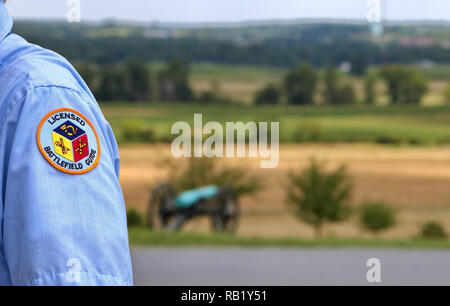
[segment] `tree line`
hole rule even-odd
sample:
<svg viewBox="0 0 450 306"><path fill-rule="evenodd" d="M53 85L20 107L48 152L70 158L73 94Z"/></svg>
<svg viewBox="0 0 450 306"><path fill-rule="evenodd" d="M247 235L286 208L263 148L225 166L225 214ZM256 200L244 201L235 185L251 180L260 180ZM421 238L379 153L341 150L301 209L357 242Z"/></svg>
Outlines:
<svg viewBox="0 0 450 306"><path fill-rule="evenodd" d="M178 102L191 101L194 99L193 91L189 84L189 68L184 62L175 59L167 63L165 67L156 73L153 73L147 63L136 60L129 60L124 63L112 65L99 66L85 63L76 65L79 72L97 99L103 102L118 101L137 102L135 101L145 102L154 100L163 101L180 101Z"/></svg>
<svg viewBox="0 0 450 306"><path fill-rule="evenodd" d="M307 63L303 63L288 71L280 84L269 84L255 94L254 102L258 105L267 104L279 104L283 103L297 105L305 105L320 104L337 105L358 103L354 85L350 82L344 82L338 69L332 66L327 66L321 76L313 66ZM365 95L364 102L368 104L376 104L376 85L379 79L383 80L386 84L391 104L419 104L428 89L427 79L416 68L402 65L388 65L377 68L377 71L369 70L365 73L364 82ZM322 81L323 87L319 90L319 81Z"/></svg>
<svg viewBox="0 0 450 306"><path fill-rule="evenodd" d="M82 61L95 62L102 65L117 63L133 58L148 62L153 61L167 61L173 58L182 57L191 62L205 62L292 67L302 60L310 63L315 66L338 65L344 62L351 62L353 67L364 65L379 65L389 63L398 63L411 64L426 59L439 63L450 63L450 52L438 43L425 47L412 47L399 44L395 41L382 45L371 42L367 25L323 24L271 25L253 27L245 26L239 27L187 29L157 28L119 24L74 24L46 22L28 22L20 21L15 23L14 32L21 35L31 42L44 46L61 54L72 61ZM429 28L408 26L398 28L388 26L386 31L396 37L409 37ZM169 35L166 37L158 37L157 33ZM186 33L178 36L172 33ZM407 33L401 35L402 31Z"/></svg>
<svg viewBox="0 0 450 306"><path fill-rule="evenodd" d="M213 89L196 94L190 85L190 71L188 65L181 60L175 59L166 63L163 69L153 72L147 63L136 60L130 60L120 64L99 66L85 63L77 65L78 70L97 99L103 102L116 101L137 101L186 102L195 101L203 103L230 103L229 99L218 94L218 90ZM269 84L255 94L254 101L255 105L272 104L281 104L304 105L323 104L334 105L353 104L359 102L352 82L344 81L340 71L332 66L328 66L321 73L309 63L302 63L286 72L280 84ZM376 87L379 80L384 80L392 104L418 104L427 92L428 86L426 78L414 67L399 65L387 65L374 70L368 70L364 77L364 102L368 104L375 104L377 100L377 94Z"/></svg>

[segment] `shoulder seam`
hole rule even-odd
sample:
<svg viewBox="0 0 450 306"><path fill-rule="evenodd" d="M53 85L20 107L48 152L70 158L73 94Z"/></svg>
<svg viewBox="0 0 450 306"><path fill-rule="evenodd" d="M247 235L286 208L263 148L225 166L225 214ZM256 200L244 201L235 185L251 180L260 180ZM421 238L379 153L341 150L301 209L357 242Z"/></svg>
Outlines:
<svg viewBox="0 0 450 306"><path fill-rule="evenodd" d="M87 98L89 99L84 99L90 107L95 107L95 105L91 100L90 96L79 90L69 87L58 85L35 85L31 77L30 80L32 82L33 86L29 87L30 88L25 89L25 93L21 98L14 102L10 102L14 104L10 112L8 112L4 118L3 122L0 122L0 136L4 125L11 113L15 111L18 106L23 102L28 94L33 90L41 88L59 88L69 90L77 94L81 97Z"/></svg>

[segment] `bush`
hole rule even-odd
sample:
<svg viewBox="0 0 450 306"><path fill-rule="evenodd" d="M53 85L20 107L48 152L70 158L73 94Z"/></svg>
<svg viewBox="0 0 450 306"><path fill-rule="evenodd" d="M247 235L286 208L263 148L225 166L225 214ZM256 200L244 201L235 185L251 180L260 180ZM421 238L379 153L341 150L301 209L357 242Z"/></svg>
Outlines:
<svg viewBox="0 0 450 306"><path fill-rule="evenodd" d="M153 130L145 126L142 122L136 121L127 121L122 123L121 128L121 134L120 141L124 143L151 143L155 141L155 136Z"/></svg>
<svg viewBox="0 0 450 306"><path fill-rule="evenodd" d="M450 84L445 88L444 93L444 100L446 104L450 104Z"/></svg>
<svg viewBox="0 0 450 306"><path fill-rule="evenodd" d="M394 210L390 207L383 203L375 202L369 202L362 205L360 211L360 222L363 228L373 233L377 233L383 230L387 229L391 227L395 224L395 214Z"/></svg>
<svg viewBox="0 0 450 306"><path fill-rule="evenodd" d="M322 131L320 126L318 125L301 125L295 129L293 136L293 140L300 143L307 142L317 142L321 140L322 135Z"/></svg>
<svg viewBox="0 0 450 306"><path fill-rule="evenodd" d="M127 223L128 227L140 227L144 225L143 218L141 214L135 209L131 209L127 211Z"/></svg>
<svg viewBox="0 0 450 306"><path fill-rule="evenodd" d="M388 145L394 145L399 144L403 141L397 137L391 136L386 136L380 135L382 136L376 136L375 139L375 143L379 144Z"/></svg>
<svg viewBox="0 0 450 306"><path fill-rule="evenodd" d="M445 230L442 225L436 222L428 222L422 226L420 234L422 238L429 239L443 239L447 238L447 234Z"/></svg>
<svg viewBox="0 0 450 306"><path fill-rule="evenodd" d="M219 99L218 95L215 92L211 91L206 91L199 93L197 98L198 102L205 104L216 103Z"/></svg>
<svg viewBox="0 0 450 306"><path fill-rule="evenodd" d="M204 91L199 93L196 98L197 101L203 104L222 104L222 105L226 104L231 105L229 104L237 103L237 101L234 101L228 97L217 92L216 91L208 90L209 91Z"/></svg>
<svg viewBox="0 0 450 306"><path fill-rule="evenodd" d="M256 93L255 98L254 104L257 105L265 105L263 104L273 105L278 104L280 99L281 94L279 89L276 86L272 85L267 85L267 86Z"/></svg>
<svg viewBox="0 0 450 306"><path fill-rule="evenodd" d="M288 201L295 206L297 216L314 227L317 236L320 236L322 227L325 222L337 222L345 219L349 214L350 210L346 204L350 199L353 187L349 180L345 166L342 166L335 170L331 171L324 170L324 165L313 160L307 168L297 173L289 173Z"/></svg>

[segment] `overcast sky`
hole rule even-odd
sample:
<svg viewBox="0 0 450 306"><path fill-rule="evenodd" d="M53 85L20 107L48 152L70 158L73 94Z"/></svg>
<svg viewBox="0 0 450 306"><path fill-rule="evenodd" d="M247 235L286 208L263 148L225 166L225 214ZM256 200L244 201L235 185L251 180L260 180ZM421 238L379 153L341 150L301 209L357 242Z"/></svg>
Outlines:
<svg viewBox="0 0 450 306"><path fill-rule="evenodd" d="M110 18L133 21L191 22L230 22L256 20L306 18L336 18L365 19L367 11L366 2L375 0L157 0L81 0L82 20L99 20ZM385 15L388 20L450 20L450 0L380 0L388 5ZM67 10L66 5L68 0L8 0L8 7L14 18L53 18L61 19L65 18Z"/></svg>

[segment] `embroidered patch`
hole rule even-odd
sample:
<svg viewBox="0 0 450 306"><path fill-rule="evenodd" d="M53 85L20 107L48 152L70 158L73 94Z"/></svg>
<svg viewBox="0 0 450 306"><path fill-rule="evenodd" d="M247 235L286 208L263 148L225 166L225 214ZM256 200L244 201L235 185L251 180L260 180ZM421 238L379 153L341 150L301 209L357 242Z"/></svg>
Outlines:
<svg viewBox="0 0 450 306"><path fill-rule="evenodd" d="M40 150L45 159L54 167L63 172L71 174L81 174L89 172L97 166L100 158L100 146L98 136L93 126L87 118L80 113L72 109L66 108L62 108L53 111L46 115L41 121L38 127L37 134L37 143Z"/></svg>

